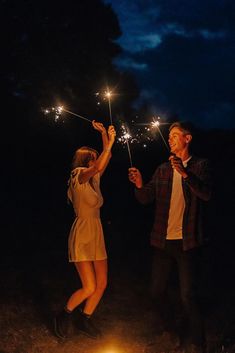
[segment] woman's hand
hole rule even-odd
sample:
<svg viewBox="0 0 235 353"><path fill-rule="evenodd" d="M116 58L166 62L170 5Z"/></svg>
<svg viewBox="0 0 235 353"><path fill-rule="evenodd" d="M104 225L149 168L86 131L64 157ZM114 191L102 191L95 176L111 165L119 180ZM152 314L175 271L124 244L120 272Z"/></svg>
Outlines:
<svg viewBox="0 0 235 353"><path fill-rule="evenodd" d="M108 129L108 131L109 141L113 143L115 141L116 133L115 129L113 125L110 125Z"/></svg>
<svg viewBox="0 0 235 353"><path fill-rule="evenodd" d="M94 119L92 122L92 124L95 130L99 131L101 134L105 134L106 132L106 130L102 123L98 122L97 123Z"/></svg>

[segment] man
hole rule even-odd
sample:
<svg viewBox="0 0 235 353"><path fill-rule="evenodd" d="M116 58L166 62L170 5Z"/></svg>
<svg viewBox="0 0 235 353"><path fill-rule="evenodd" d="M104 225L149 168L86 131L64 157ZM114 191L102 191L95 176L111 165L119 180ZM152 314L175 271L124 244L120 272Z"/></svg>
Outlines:
<svg viewBox="0 0 235 353"><path fill-rule="evenodd" d="M161 319L158 329L161 333L167 330L167 324L164 320L164 302L170 271L173 266L177 267L180 287L181 301L188 321L187 352L202 352L204 343L203 324L201 314L197 304L195 288L196 282L195 268L199 257L200 249L204 242L203 223L203 211L205 204L211 197L211 181L209 164L207 160L191 155L189 146L192 140L192 127L189 123L177 122L170 126L169 133L169 143L171 154L168 162L162 164L158 167L149 183L143 185L142 176L137 168L129 168L129 180L136 185L135 194L139 202L145 204L155 201L155 218L151 234L151 244L154 250L152 274L152 283L153 291L158 308L158 314Z"/></svg>

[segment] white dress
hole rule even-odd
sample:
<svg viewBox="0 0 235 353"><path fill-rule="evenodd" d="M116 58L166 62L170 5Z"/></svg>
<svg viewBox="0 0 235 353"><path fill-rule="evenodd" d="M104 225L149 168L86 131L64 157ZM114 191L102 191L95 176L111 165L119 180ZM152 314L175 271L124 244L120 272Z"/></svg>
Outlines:
<svg viewBox="0 0 235 353"><path fill-rule="evenodd" d="M76 168L71 173L68 190L68 197L72 203L76 217L73 223L70 231L68 243L69 261L72 262L102 260L107 258L107 257L102 226L100 218L100 208L103 203L103 198L99 187L100 181L100 175L96 174L92 180L92 185L88 182L80 184L78 180L79 174L83 168Z"/></svg>

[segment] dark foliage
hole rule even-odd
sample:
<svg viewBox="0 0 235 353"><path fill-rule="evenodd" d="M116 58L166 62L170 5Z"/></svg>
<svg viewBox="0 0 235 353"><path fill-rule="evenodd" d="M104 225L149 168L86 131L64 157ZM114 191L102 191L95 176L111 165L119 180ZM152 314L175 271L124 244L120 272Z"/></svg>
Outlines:
<svg viewBox="0 0 235 353"><path fill-rule="evenodd" d="M130 81L113 67L112 60L121 50L116 41L121 34L117 18L109 5L104 5L100 0L80 1L71 0L60 3L53 1L4 1L1 12L1 22L4 47L4 51L1 57L1 62L4 69L4 79L9 93L16 97L24 99L30 104L49 106L62 100L71 107L94 114L95 104L94 93L106 84L115 85L120 83L120 86L131 85ZM132 80L132 98L136 93Z"/></svg>

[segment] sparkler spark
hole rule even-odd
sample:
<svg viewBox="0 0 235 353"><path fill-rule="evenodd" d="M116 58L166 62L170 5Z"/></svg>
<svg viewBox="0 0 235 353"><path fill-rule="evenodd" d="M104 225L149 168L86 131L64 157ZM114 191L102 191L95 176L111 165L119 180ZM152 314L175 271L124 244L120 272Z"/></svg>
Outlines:
<svg viewBox="0 0 235 353"><path fill-rule="evenodd" d="M159 127L160 123L159 121L152 120L154 121L151 123L152 128L153 127Z"/></svg>
<svg viewBox="0 0 235 353"><path fill-rule="evenodd" d="M101 93L100 92L96 92L95 95L97 98L105 101L108 101L109 116L110 120L110 124L113 125L112 111L111 100L113 96L113 92L109 90L109 88L106 89L106 90ZM99 105L101 104L100 100L97 103L97 105Z"/></svg>
<svg viewBox="0 0 235 353"><path fill-rule="evenodd" d="M160 124L159 120L156 121L153 117L152 127L156 127L166 147L168 151L170 151L169 147L160 129ZM160 119L160 117L157 118Z"/></svg>
<svg viewBox="0 0 235 353"><path fill-rule="evenodd" d="M106 92L106 96L108 99L109 112L110 120L111 125L113 125L112 116L111 101L111 93L112 92L108 91Z"/></svg>
<svg viewBox="0 0 235 353"><path fill-rule="evenodd" d="M54 113L55 115L55 121L57 122L61 116L63 112L65 112L69 114L80 118L81 119L85 120L91 123L92 121L89 119L85 117L75 113L66 109L62 106L56 106L58 107L53 107L49 109L48 108L43 110L45 115L47 115L51 113Z"/></svg>
<svg viewBox="0 0 235 353"><path fill-rule="evenodd" d="M140 126L139 131L137 135L138 139L144 140L144 142L143 147L146 148L147 147L147 143L146 142L154 141L156 138L156 132L158 132L164 144L168 151L169 151L169 148L167 143L161 131L161 125L168 124L166 123L161 123L160 120L161 118L158 116L157 118L153 117L152 120L152 122L148 123L137 123L136 125ZM142 130L141 128L142 126ZM144 126L144 130L143 128Z"/></svg>
<svg viewBox="0 0 235 353"><path fill-rule="evenodd" d="M124 144L126 144L128 152L128 154L131 168L133 166L132 159L131 151L130 149L129 140L133 139L132 138L132 137L127 128L123 123L121 127L123 134L122 133L121 137L119 137L118 141Z"/></svg>
<svg viewBox="0 0 235 353"><path fill-rule="evenodd" d="M106 93L105 94L108 99L111 97L111 92L110 91L106 91Z"/></svg>

